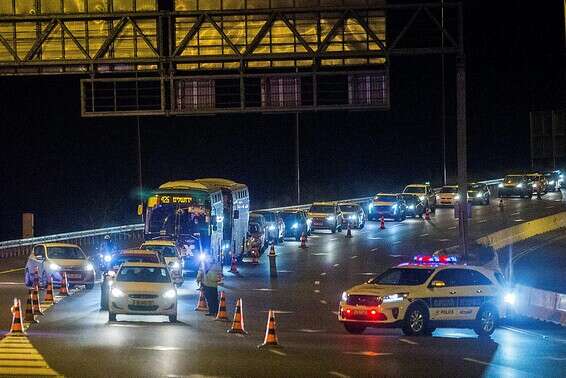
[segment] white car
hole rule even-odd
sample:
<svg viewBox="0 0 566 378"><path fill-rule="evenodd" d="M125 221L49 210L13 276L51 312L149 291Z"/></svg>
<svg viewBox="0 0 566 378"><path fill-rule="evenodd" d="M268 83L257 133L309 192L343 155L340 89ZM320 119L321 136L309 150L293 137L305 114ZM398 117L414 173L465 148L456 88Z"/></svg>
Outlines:
<svg viewBox="0 0 566 378"><path fill-rule="evenodd" d="M436 200L436 196L430 184L427 183L423 184L413 184L407 185L404 189L402 194L409 194L418 195L420 200L424 204L425 208L431 209L429 210L434 213L436 209L437 204Z"/></svg>
<svg viewBox="0 0 566 378"><path fill-rule="evenodd" d="M436 196L436 202L437 206L453 206L459 201L460 197L458 190L458 186L451 185L449 186L444 186L441 188Z"/></svg>
<svg viewBox="0 0 566 378"><path fill-rule="evenodd" d="M67 277L67 282L70 286L77 285L84 285L88 289L93 289L95 278L95 269L93 265L82 250L78 245L63 243L43 243L34 246L25 266L24 279L25 285L32 288L33 282L33 275L36 270L39 272L40 286L47 287L48 277L51 276L55 286L59 286L62 278L62 273L65 272Z"/></svg>
<svg viewBox="0 0 566 378"><path fill-rule="evenodd" d="M177 322L177 293L168 268L165 264L128 262L121 265L110 287L110 293L108 300L109 321L116 321L117 314L144 315L163 315L168 316L170 322Z"/></svg>
<svg viewBox="0 0 566 378"><path fill-rule="evenodd" d="M354 287L344 292L340 301L338 318L348 332L357 334L363 332L368 327L386 327L401 328L406 335L423 335L430 334L438 327L449 327L472 328L479 336L487 336L493 333L500 319L505 316L507 308L514 303L514 294L506 290L504 277L500 272L474 266L446 263L452 259L447 256L418 256L416 262L402 264L387 270L382 274L360 285Z"/></svg>
<svg viewBox="0 0 566 378"><path fill-rule="evenodd" d="M184 261L181 256L181 254L175 242L170 240L151 240L143 242L140 248L142 250L151 250L159 253L171 270L173 280L177 287L181 287L184 281L183 273Z"/></svg>

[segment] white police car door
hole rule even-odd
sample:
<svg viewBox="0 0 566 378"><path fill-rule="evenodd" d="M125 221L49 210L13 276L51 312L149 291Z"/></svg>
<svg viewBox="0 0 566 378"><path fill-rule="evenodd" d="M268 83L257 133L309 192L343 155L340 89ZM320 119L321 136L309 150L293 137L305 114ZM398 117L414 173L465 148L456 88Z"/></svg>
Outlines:
<svg viewBox="0 0 566 378"><path fill-rule="evenodd" d="M437 272L430 282L437 281L441 281L445 283L445 287L429 287L431 295L427 300L431 320L453 320L458 319L458 296L460 293L456 278L458 269L444 269Z"/></svg>
<svg viewBox="0 0 566 378"><path fill-rule="evenodd" d="M481 272L470 269L455 269L459 271L456 278L461 292L458 299L458 318L464 320L471 320L475 319L480 308L485 302L489 302L493 300L496 294L497 290L491 281L485 276Z"/></svg>

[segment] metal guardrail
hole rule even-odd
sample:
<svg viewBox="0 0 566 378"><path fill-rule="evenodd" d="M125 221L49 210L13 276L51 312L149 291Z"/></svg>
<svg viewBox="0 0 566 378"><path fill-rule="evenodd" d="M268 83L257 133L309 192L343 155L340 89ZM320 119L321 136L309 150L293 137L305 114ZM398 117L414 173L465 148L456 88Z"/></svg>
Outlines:
<svg viewBox="0 0 566 378"><path fill-rule="evenodd" d="M94 245L97 238L107 234L118 235L124 239L139 239L143 238L143 224L133 224L131 225L119 226L65 233L42 236L24 239L12 240L0 242L0 258L12 257L26 255L31 252L31 247L36 244L50 242L73 242L82 246L87 245ZM311 204L298 205L265 209L259 209L256 211L276 211L300 209L307 209ZM361 197L359 198L349 199L334 201L332 202L354 202L358 203L368 201L373 197ZM488 185L496 185L504 179L493 179L495 180L479 181Z"/></svg>

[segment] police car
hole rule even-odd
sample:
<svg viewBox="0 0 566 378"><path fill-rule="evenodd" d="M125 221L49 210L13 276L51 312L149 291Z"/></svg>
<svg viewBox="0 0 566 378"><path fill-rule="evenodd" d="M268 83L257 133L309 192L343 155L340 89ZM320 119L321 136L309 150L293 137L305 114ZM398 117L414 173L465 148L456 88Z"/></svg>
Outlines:
<svg viewBox="0 0 566 378"><path fill-rule="evenodd" d="M384 327L401 328L405 335L429 335L438 327L449 327L472 328L479 336L488 336L492 334L510 305L514 304L514 295L506 289L505 280L501 273L480 267L457 264L454 256L416 256L414 262L401 264L388 270L365 283L354 287L344 292L340 301L338 318L348 332L356 334L362 333L367 327Z"/></svg>

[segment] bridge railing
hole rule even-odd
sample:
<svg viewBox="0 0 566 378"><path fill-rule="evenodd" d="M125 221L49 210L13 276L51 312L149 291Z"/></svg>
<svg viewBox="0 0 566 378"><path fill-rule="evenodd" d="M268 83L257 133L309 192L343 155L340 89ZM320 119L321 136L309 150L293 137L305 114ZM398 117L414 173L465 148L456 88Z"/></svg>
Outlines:
<svg viewBox="0 0 566 378"><path fill-rule="evenodd" d="M119 226L56 234L30 238L6 241L0 242L0 259L14 257L25 256L31 253L33 246L37 244L51 242L62 242L76 244L85 249L92 250L96 249L105 235L112 235L114 240L121 244L126 245L143 240L143 224L130 224L132 225ZM310 204L298 205L257 210L281 211L283 210L304 209L310 207ZM361 197L359 198L339 200L335 202L350 202L361 203L370 201L373 197ZM497 186L503 179L481 181L490 186Z"/></svg>

